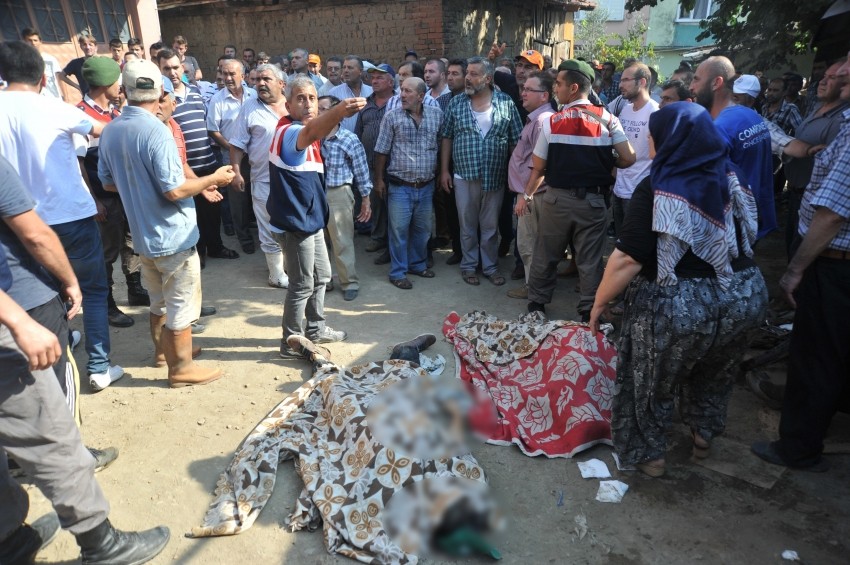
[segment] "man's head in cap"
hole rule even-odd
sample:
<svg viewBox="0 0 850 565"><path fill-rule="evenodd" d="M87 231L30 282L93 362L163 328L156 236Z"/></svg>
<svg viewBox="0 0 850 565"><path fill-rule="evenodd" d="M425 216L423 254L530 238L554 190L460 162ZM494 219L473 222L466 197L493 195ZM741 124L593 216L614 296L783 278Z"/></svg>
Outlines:
<svg viewBox="0 0 850 565"><path fill-rule="evenodd" d="M94 56L86 59L82 67L82 75L90 87L89 95L93 100L98 101L104 96L113 106L120 106L121 102L121 69L117 62L110 57Z"/></svg>
<svg viewBox="0 0 850 565"><path fill-rule="evenodd" d="M163 94L163 76L159 68L148 60L139 60L137 61L130 61L125 64L122 74L122 82L128 102L132 104L146 103L159 100Z"/></svg>
<svg viewBox="0 0 850 565"><path fill-rule="evenodd" d="M733 95L732 97L736 104L752 108L761 91L761 85L758 77L751 75L741 75L733 84Z"/></svg>
<svg viewBox="0 0 850 565"><path fill-rule="evenodd" d="M414 51L412 50L408 50L405 54L404 60L407 61L418 61L419 59L418 54Z"/></svg>
<svg viewBox="0 0 850 565"><path fill-rule="evenodd" d="M163 77L162 82L163 97L160 98L160 101L156 115L163 123L167 123L172 117L177 104L173 85L170 79Z"/></svg>
<svg viewBox="0 0 850 565"><path fill-rule="evenodd" d="M308 70L314 74L320 74L322 66L321 63L321 57L317 54L309 54L308 59Z"/></svg>
<svg viewBox="0 0 850 565"><path fill-rule="evenodd" d="M530 74L537 71L543 70L544 66L544 60L542 55L536 50L525 50L515 57L515 74L517 84L521 87L524 85L525 81Z"/></svg>
<svg viewBox="0 0 850 565"><path fill-rule="evenodd" d="M595 73L593 69L587 62L574 59L570 59L561 63L558 68L559 73L555 83L555 92L559 103L564 104L570 103L582 99L586 99L590 92L592 84L595 79Z"/></svg>
<svg viewBox="0 0 850 565"><path fill-rule="evenodd" d="M376 95L383 97L392 95L395 87L395 71L389 64L383 63L369 69L368 73L371 79L370 83Z"/></svg>

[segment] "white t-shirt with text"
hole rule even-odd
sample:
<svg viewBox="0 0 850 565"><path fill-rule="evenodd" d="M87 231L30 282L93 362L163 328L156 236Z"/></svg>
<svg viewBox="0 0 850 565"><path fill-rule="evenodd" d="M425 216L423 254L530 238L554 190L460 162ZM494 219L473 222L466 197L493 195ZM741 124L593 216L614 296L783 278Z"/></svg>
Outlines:
<svg viewBox="0 0 850 565"><path fill-rule="evenodd" d="M637 185L649 174L652 161L649 156L649 116L659 109L658 103L650 99L639 111L635 111L632 103L628 103L620 112L619 119L628 140L636 152L636 162L630 168L618 169L613 193L620 198L630 199Z"/></svg>

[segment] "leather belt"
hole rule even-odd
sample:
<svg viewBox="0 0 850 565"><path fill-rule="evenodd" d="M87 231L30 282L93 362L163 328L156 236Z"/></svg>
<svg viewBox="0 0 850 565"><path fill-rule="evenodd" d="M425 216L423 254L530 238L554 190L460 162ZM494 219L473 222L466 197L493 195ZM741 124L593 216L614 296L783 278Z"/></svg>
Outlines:
<svg viewBox="0 0 850 565"><path fill-rule="evenodd" d="M833 249L826 249L820 253L820 257L828 258L833 259L846 260L850 259L850 251L845 251Z"/></svg>
<svg viewBox="0 0 850 565"><path fill-rule="evenodd" d="M388 184L393 184L398 185L409 186L415 188L421 188L433 182L434 176L430 179L422 181L411 182L392 176L387 175L387 180Z"/></svg>
<svg viewBox="0 0 850 565"><path fill-rule="evenodd" d="M589 186L585 187L574 187L566 188L552 187L558 190L564 191L579 199L584 199L587 194L606 194L609 189L607 186Z"/></svg>

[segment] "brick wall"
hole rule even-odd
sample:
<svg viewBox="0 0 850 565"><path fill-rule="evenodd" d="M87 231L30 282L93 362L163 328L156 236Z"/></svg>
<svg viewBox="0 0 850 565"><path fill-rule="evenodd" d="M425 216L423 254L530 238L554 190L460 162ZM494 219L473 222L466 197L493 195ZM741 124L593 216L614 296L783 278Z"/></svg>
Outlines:
<svg viewBox="0 0 850 565"><path fill-rule="evenodd" d="M249 47L275 56L301 46L324 57L352 53L397 66L407 49L413 49L424 59L431 56L468 56L486 53L495 36L509 44L508 51L513 53L533 46L532 39L541 34L541 26L534 27L536 13L543 8L529 8L533 0L502 0L498 3L481 0L375 0L368 1L335 0L312 0L309 4L293 2L285 6L248 6L232 7L216 4L171 9L160 11L161 34L167 43L177 34L185 35L190 44L189 53L198 58L206 79L210 78L217 59L226 44L235 44L238 48ZM572 15L561 11L556 15L563 20L572 20ZM563 24L553 32L563 36Z"/></svg>

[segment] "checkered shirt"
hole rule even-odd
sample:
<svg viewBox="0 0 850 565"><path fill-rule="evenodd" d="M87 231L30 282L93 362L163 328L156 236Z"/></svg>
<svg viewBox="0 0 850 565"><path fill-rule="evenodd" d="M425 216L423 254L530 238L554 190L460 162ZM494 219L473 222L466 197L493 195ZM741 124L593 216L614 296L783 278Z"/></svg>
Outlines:
<svg viewBox="0 0 850 565"><path fill-rule="evenodd" d="M795 104L783 100L779 110L773 113L769 113L767 103L762 109L762 115L765 120L769 120L777 125L788 135L793 136L796 129L800 124L802 120L799 110Z"/></svg>
<svg viewBox="0 0 850 565"><path fill-rule="evenodd" d="M498 191L506 186L507 178L508 150L517 144L522 130L522 124L514 103L510 97L499 91L493 91L491 103L493 107L492 126L484 138L471 108L470 97L465 94L456 95L448 104L439 137L452 139L452 158L454 166L454 173L465 180L482 180L482 191Z"/></svg>
<svg viewBox="0 0 850 565"><path fill-rule="evenodd" d="M804 237L811 223L816 207L824 207L845 219L838 233L829 245L829 248L844 251L850 251L850 109L843 111L841 129L832 142L815 157L815 163L810 182L804 193L800 209L799 232Z"/></svg>
<svg viewBox="0 0 850 565"><path fill-rule="evenodd" d="M321 150L322 158L324 162L326 187L336 187L348 184L354 184L362 197L368 196L372 189L372 184L365 152L363 146L356 135L341 127L336 132L322 141Z"/></svg>
<svg viewBox="0 0 850 565"><path fill-rule="evenodd" d="M422 105L423 115L419 126L404 108L389 111L384 115L374 152L390 156L386 172L390 175L411 183L426 181L434 179L439 143L439 133L442 120L442 112L436 107Z"/></svg>

